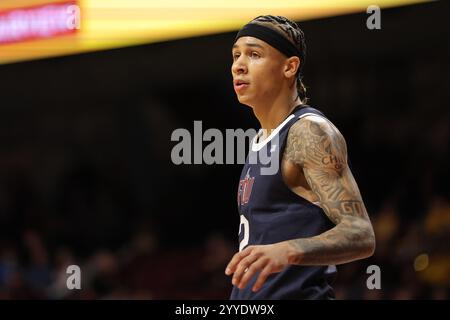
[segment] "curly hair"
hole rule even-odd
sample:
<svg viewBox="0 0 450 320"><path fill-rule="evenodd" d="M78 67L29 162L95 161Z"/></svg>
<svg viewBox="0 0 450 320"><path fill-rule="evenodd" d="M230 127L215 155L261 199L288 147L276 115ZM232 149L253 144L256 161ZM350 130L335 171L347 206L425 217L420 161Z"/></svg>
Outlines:
<svg viewBox="0 0 450 320"><path fill-rule="evenodd" d="M301 63L296 76L296 81L298 94L301 101L304 105L308 100L306 93L306 88L302 81L302 69L305 62L306 54L306 44L304 32L300 28L295 22L287 18L282 16L265 15L263 16L258 16L249 23L254 23L262 25L268 27L277 32L287 39L298 48L301 53L300 60L301 58Z"/></svg>

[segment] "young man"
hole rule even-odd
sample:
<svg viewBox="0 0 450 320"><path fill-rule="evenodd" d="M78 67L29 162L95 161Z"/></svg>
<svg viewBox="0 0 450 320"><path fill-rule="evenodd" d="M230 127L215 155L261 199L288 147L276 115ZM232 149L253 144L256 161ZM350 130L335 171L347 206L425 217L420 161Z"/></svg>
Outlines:
<svg viewBox="0 0 450 320"><path fill-rule="evenodd" d="M305 89L301 81L301 68L304 63L306 50L304 34L297 24L284 17L270 15L257 17L239 31L232 49L233 63L231 68L235 90L240 103L250 106L261 125L260 133L253 139L246 164L243 169L238 190L238 204L240 216L240 251L236 253L224 272L232 277L233 288L230 299L333 299L334 295L328 279L336 272L336 265L372 256L375 246L374 232L357 185L348 166L345 140L337 128L318 110L306 105ZM263 151L274 161L279 161L279 168L274 174L263 174L261 161L249 161Z"/></svg>

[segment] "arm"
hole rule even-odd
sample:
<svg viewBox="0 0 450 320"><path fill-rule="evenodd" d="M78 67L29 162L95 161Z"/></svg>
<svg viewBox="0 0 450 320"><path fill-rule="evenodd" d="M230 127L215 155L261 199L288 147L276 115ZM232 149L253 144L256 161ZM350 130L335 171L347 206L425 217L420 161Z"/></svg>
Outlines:
<svg viewBox="0 0 450 320"><path fill-rule="evenodd" d="M372 255L375 247L375 240L374 233L357 185L347 164L347 152L345 140L337 129L325 119L313 116L300 120L292 126L289 133L285 155L287 160L303 168L304 175L311 189L318 198L325 213L336 226L332 229L315 237L291 240L287 242L290 253L289 260L291 264L311 265L341 264L368 257Z"/></svg>
<svg viewBox="0 0 450 320"><path fill-rule="evenodd" d="M304 265L317 265L340 264L368 257L373 254L375 243L374 233L358 188L347 163L347 153L345 140L337 129L325 119L313 116L298 120L291 128L289 132L284 158L303 170L306 179L312 191L319 199L324 212L336 226L331 229L315 237L295 239L269 245L255 246L249 246L234 256L228 265L226 271L227 276L234 273L232 283L240 288L244 288L255 273L260 272L259 276L252 290L257 291L271 273L280 272L289 264Z"/></svg>

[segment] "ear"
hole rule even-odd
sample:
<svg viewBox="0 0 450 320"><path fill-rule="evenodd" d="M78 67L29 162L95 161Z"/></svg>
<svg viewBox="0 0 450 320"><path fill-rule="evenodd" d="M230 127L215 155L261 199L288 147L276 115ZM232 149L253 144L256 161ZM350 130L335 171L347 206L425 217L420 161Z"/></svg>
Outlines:
<svg viewBox="0 0 450 320"><path fill-rule="evenodd" d="M299 57L295 56L289 58L287 58L284 70L284 75L288 78L295 77L300 67L301 62Z"/></svg>

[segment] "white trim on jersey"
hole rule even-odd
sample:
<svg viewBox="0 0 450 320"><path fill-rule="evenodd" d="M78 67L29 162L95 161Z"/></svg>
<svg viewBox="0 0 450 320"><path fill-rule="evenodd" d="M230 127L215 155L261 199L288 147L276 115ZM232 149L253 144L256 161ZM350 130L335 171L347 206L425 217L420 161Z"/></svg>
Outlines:
<svg viewBox="0 0 450 320"><path fill-rule="evenodd" d="M257 143L256 140L257 139L261 136L264 130L260 129L256 136L252 139L251 148L252 151L255 152L260 151L267 143L273 139L273 138L295 115L294 116L293 114L288 117L275 129L272 132L266 140ZM315 113L306 113L299 116L298 115L298 119L300 119L307 116L317 116L322 118L324 117Z"/></svg>
<svg viewBox="0 0 450 320"><path fill-rule="evenodd" d="M294 116L293 114L288 117L275 129L272 132L266 140L256 143L256 139L260 137L264 130L260 129L256 136L253 138L251 146L251 150L255 152L260 151L269 141L273 139L273 138L295 115Z"/></svg>
<svg viewBox="0 0 450 320"><path fill-rule="evenodd" d="M316 116L321 118L325 118L324 117L318 114L314 113L306 113L301 115L297 118L300 119L307 116Z"/></svg>

